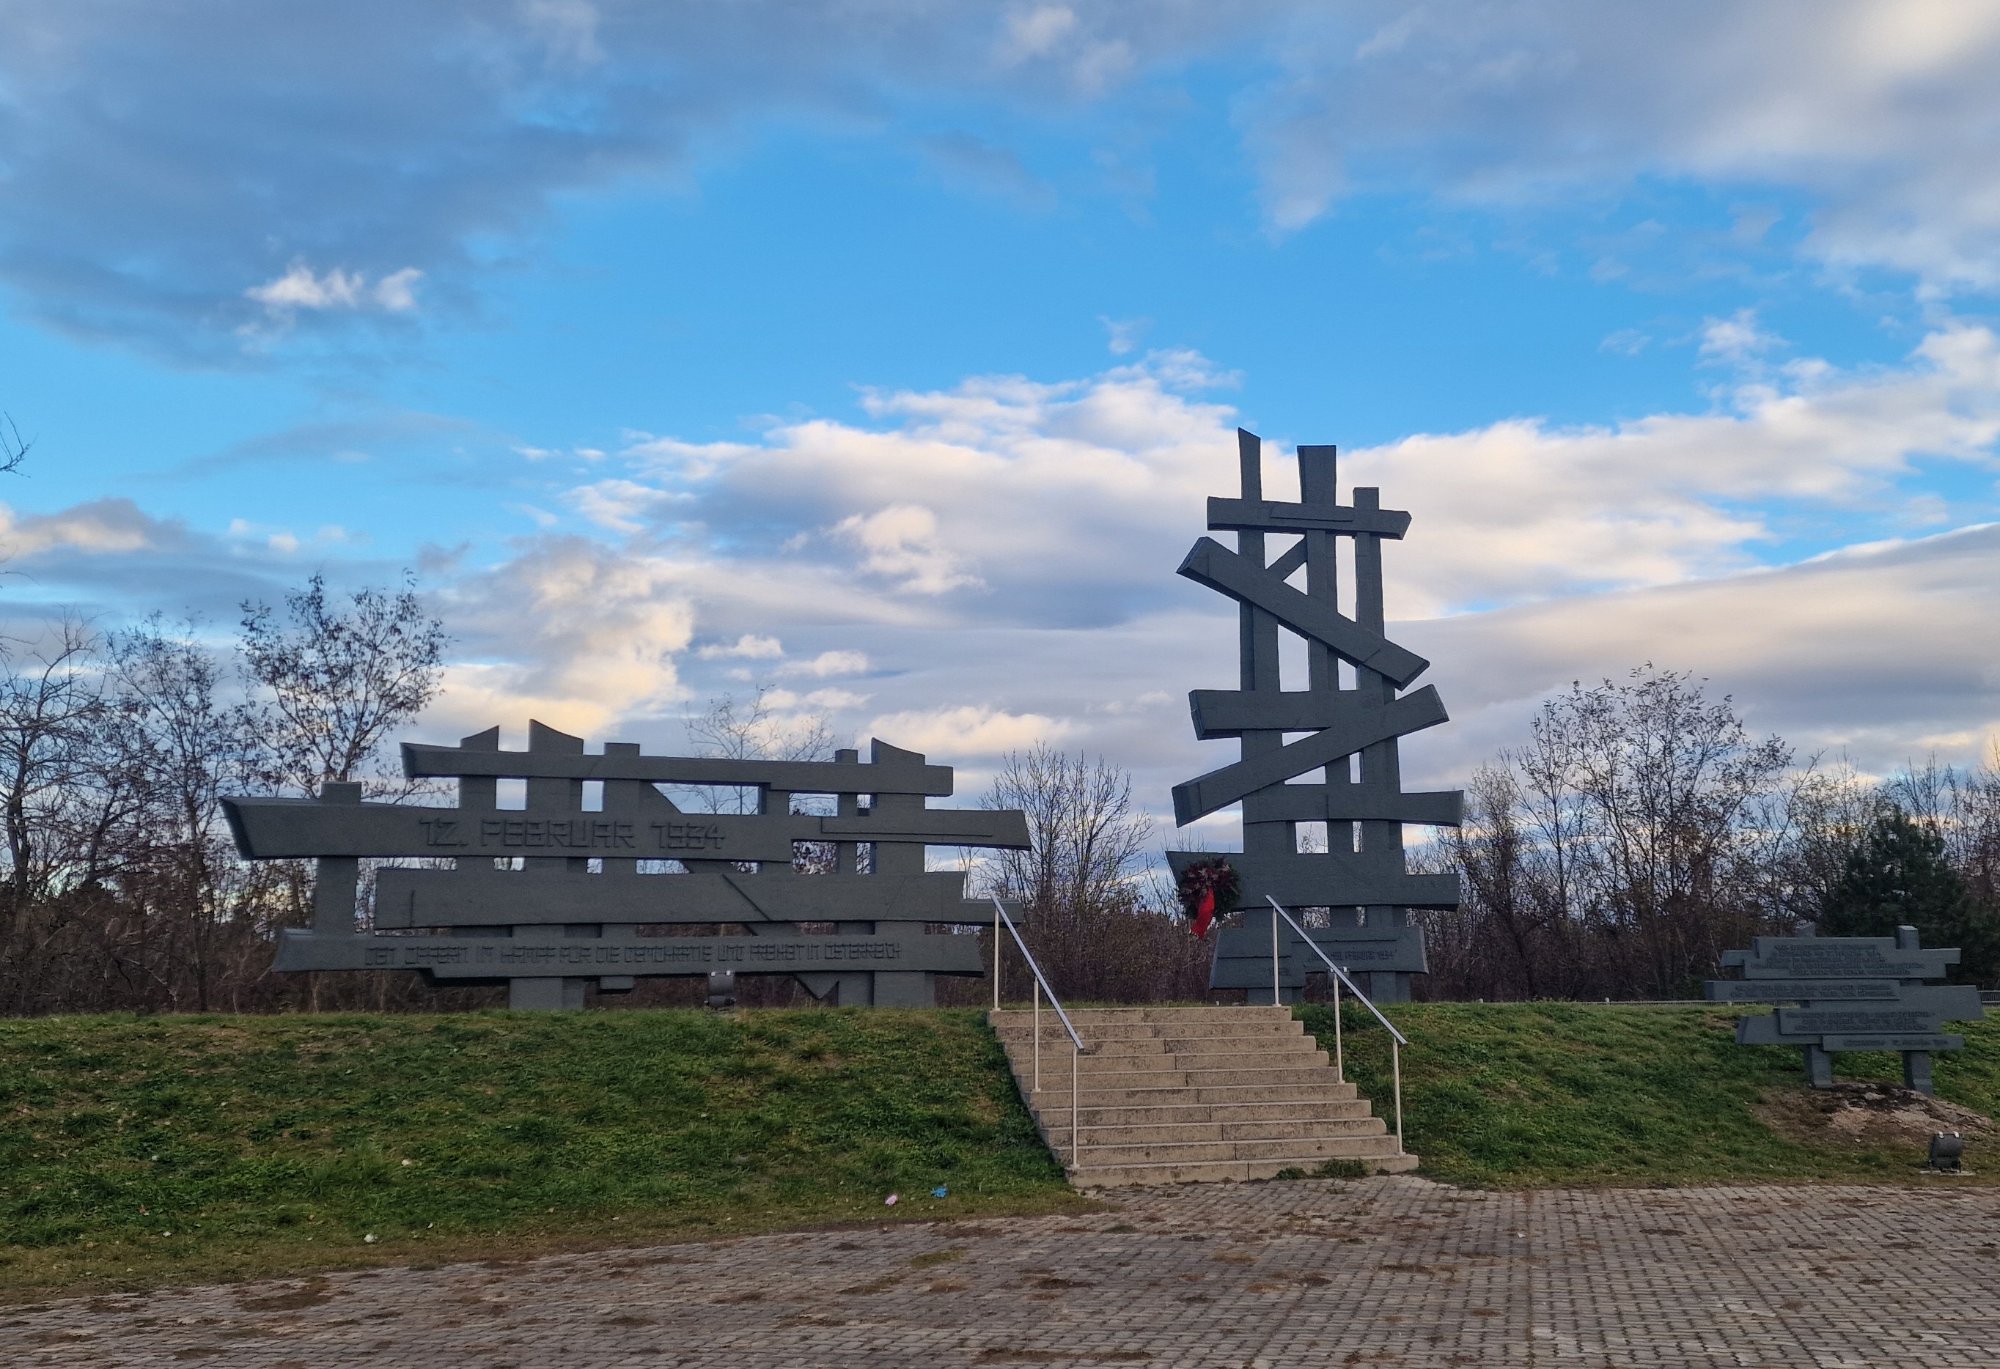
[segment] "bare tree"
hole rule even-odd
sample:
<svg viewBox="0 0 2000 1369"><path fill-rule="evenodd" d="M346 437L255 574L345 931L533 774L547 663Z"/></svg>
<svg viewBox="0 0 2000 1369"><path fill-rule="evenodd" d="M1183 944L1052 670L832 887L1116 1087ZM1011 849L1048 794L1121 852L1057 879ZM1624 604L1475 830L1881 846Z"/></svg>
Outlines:
<svg viewBox="0 0 2000 1369"><path fill-rule="evenodd" d="M1152 820L1132 802L1130 776L1102 760L1039 745L1026 752L1010 752L981 803L985 808L1021 810L1026 816L1032 846L1026 851L994 851L978 866L983 890L1023 902L1026 915L1024 934L1060 995L1120 1001L1143 1001L1192 997L1204 991L1209 947L1196 941L1158 902L1160 887L1140 867L1152 840Z"/></svg>
<svg viewBox="0 0 2000 1369"><path fill-rule="evenodd" d="M409 578L399 590L369 586L350 593L345 611L330 605L323 577L315 574L304 589L286 595L286 624L261 602L242 604L241 649L248 678L263 690L260 721L271 755L270 783L295 791L312 792L322 781L354 781L396 727L416 717L439 691L443 650L449 640L440 622L424 608Z"/></svg>
<svg viewBox="0 0 2000 1369"><path fill-rule="evenodd" d="M1465 823L1442 836L1442 848L1463 876L1463 905L1457 913L1424 920L1431 930L1459 929L1464 945L1458 964L1434 967L1487 991L1479 996L1542 997L1561 981L1565 970L1563 909L1560 897L1563 850L1538 844L1532 836L1532 807L1513 768L1504 764L1477 769L1468 787Z"/></svg>
<svg viewBox="0 0 2000 1369"><path fill-rule="evenodd" d="M246 953L258 962L252 974L261 972L271 918L259 919L244 895L263 881L238 859L223 822L222 797L248 791L270 766L258 738L254 712L245 702L224 699L226 668L198 637L198 625L190 621L170 630L158 615L112 639L109 695L119 722L119 769L139 800L138 821L127 845L122 879L142 928L156 923L163 933L170 1007L241 1007ZM139 963L153 966L148 937L141 936Z"/></svg>
<svg viewBox="0 0 2000 1369"><path fill-rule="evenodd" d="M56 836L68 823L64 810L86 786L92 751L106 711L96 663L101 644L94 633L77 620L65 619L52 626L50 638L28 653L24 668L10 668L0 686L0 835L4 835L7 865L0 928L10 931L29 906L62 881L72 851Z"/></svg>
<svg viewBox="0 0 2000 1369"><path fill-rule="evenodd" d="M1466 827L1441 843L1466 878L1465 927L1448 943L1466 950L1455 991L1481 997L1559 995L1678 996L1716 968L1721 952L1774 925L1796 900L1781 878L1802 817L1833 794L1803 782L1780 738L1752 739L1727 696L1712 700L1693 676L1648 665L1621 681L1581 686L1546 702L1531 724L1529 742L1475 777Z"/></svg>
<svg viewBox="0 0 2000 1369"><path fill-rule="evenodd" d="M0 411L0 473L14 472L20 468L33 444L32 441L23 440L18 428L10 414Z"/></svg>

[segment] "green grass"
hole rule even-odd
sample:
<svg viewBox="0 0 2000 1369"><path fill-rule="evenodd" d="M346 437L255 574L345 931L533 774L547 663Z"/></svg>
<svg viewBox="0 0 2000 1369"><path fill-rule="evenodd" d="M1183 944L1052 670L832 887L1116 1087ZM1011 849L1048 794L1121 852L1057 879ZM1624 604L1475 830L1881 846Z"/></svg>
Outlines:
<svg viewBox="0 0 2000 1369"><path fill-rule="evenodd" d="M0 1022L0 1300L381 1264L486 1258L854 1222L1079 1209L1017 1096L998 1045L976 1011L814 1010L717 1015L698 1012L48 1019ZM1392 1012L1412 1041L1403 1058L1407 1138L1431 1178L1483 1186L1910 1180L1921 1154L1769 1125L1772 1103L1799 1108L1807 1097L1795 1051L1734 1046L1731 1009L1562 1004L1412 1004ZM2000 1110L2000 1022L1967 1024L1968 1050L1937 1059L1939 1095L1990 1117ZM1349 1005L1348 1072L1386 1117L1391 1102L1386 1036ZM1898 1080L1895 1056L1838 1056L1842 1077ZM1332 1044L1328 1010L1303 1008L1308 1029ZM1987 1172L1979 1140L1967 1163Z"/></svg>
<svg viewBox="0 0 2000 1369"><path fill-rule="evenodd" d="M0 1297L261 1275L361 1264L465 1258L863 1220L1077 1207L1013 1088L999 1048L977 1013L834 1010L719 1015L687 1012L522 1015L71 1018L0 1021Z"/></svg>
<svg viewBox="0 0 2000 1369"><path fill-rule="evenodd" d="M1534 1004L1408 1004L1389 1011L1411 1043L1402 1057L1406 1142L1431 1178L1472 1185L1508 1187L1794 1181L1899 1181L1913 1178L1925 1155L1915 1147L1866 1145L1775 1129L1760 1117L1760 1103L1799 1103L1807 1092L1797 1049L1736 1046L1733 1036L1734 1009L1538 1003ZM1989 1117L2000 1112L2000 1021L1952 1024L1968 1038L1966 1051L1934 1056L1938 1096ZM1387 1035L1350 1003L1343 1017L1349 1076L1387 1118L1392 1101ZM1856 1053L1835 1056L1837 1077L1901 1083L1900 1056ZM1330 1051L1333 1037L1330 1009L1299 1009L1307 1027ZM1984 1163L1977 1144L1967 1150L1969 1169L2000 1167L2000 1156Z"/></svg>

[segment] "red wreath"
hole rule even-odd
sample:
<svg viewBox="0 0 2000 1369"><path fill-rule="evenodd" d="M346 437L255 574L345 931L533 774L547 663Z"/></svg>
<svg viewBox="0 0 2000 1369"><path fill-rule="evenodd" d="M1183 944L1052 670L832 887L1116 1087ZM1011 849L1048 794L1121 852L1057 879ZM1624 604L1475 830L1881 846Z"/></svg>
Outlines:
<svg viewBox="0 0 2000 1369"><path fill-rule="evenodd" d="M1183 907L1190 918L1192 934L1203 939L1216 918L1225 915L1237 906L1240 894L1240 878L1226 860L1218 857L1190 864L1182 872L1178 881L1178 893Z"/></svg>

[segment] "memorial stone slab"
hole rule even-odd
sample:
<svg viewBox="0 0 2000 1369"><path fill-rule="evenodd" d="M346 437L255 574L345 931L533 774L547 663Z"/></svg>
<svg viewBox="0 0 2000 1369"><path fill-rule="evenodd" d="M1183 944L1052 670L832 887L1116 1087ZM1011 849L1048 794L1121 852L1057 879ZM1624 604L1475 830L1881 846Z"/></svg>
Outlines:
<svg viewBox="0 0 2000 1369"><path fill-rule="evenodd" d="M1775 1004L1773 1013L1738 1020L1736 1042L1747 1045L1795 1045L1803 1050L1808 1081L1816 1088L1831 1088L1833 1052L1892 1050L1902 1053L1906 1085L1924 1093L1934 1092L1931 1053L1964 1048L1964 1037L1941 1032L1944 1021L1983 1018L1979 992L1971 986L1922 984L1921 980L1941 978L1961 957L1957 948L1921 949L1915 928L1902 926L1895 937L1758 937L1750 950L1725 951L1722 965L1743 970L1744 979L1708 981L1704 990L1709 1001Z"/></svg>
<svg viewBox="0 0 2000 1369"><path fill-rule="evenodd" d="M1422 657L1387 639L1383 605L1381 539L1403 537L1410 515L1380 508L1378 490L1358 487L1349 506L1336 499L1336 450L1330 446L1299 447L1300 499L1295 503L1265 497L1260 438L1239 429L1240 496L1208 500L1208 527L1237 537L1234 551L1210 537L1198 538L1178 573L1237 601L1239 688L1192 690L1189 705L1197 738L1237 740L1240 759L1174 787L1175 819L1184 826L1233 803L1243 805L1243 851L1224 855L1238 875L1246 924L1219 932L1211 987L1247 989L1253 1002L1272 1001L1272 922L1266 896L1293 910L1326 909L1310 938L1381 1001L1406 1000L1411 976L1427 970L1421 929L1409 923L1408 908L1457 908L1458 876L1409 873L1403 843L1403 824L1458 825L1464 803L1460 792L1409 793L1401 789L1398 738L1447 721L1444 705L1432 686L1404 690L1429 666ZM1279 923L1277 998L1290 1003L1323 963ZM1286 688L1280 677L1280 631L1304 640L1305 688ZM1352 615L1343 612L1336 571L1337 538L1353 542ZM1215 852L1169 851L1176 878ZM1325 826L1324 850L1302 850L1302 822ZM1271 556L1268 537L1296 539ZM1341 687L1342 665L1352 670L1353 687Z"/></svg>
<svg viewBox="0 0 2000 1369"><path fill-rule="evenodd" d="M601 992L630 991L640 977L757 973L794 975L821 1000L915 1007L934 1002L934 975L985 973L976 939L908 925L985 923L990 905L964 899L963 874L925 870L925 846L1027 849L1027 822L1019 811L929 809L925 799L952 793L952 770L877 740L864 764L856 751L840 751L833 762L777 762L649 755L619 742L587 755L582 741L535 722L526 752L501 751L496 727L453 746L405 744L406 774L457 782L459 803L450 807L365 803L356 784L327 784L316 799L234 798L224 805L238 848L247 859L317 858L313 926L281 932L274 968L284 971L413 969L434 984L507 984L512 1008L576 1008L593 981ZM756 797L750 813L686 812L659 787L727 786ZM360 859L428 857L428 867L377 870L372 928L356 929ZM792 864L801 842L832 848L832 871L804 873ZM525 780L525 808L499 807L500 779ZM829 796L832 813L795 812L799 794ZM584 784L601 785L601 804L585 811Z"/></svg>

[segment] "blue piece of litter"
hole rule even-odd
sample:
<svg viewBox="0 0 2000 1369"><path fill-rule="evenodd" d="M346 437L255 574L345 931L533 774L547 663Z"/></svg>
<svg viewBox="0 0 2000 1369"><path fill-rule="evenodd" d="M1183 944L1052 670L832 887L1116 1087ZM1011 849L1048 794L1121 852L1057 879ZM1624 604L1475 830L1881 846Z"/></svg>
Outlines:
<svg viewBox="0 0 2000 1369"><path fill-rule="evenodd" d="M948 1196L948 1187L941 1185L931 1191L932 1198L944 1198Z"/></svg>

